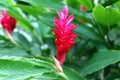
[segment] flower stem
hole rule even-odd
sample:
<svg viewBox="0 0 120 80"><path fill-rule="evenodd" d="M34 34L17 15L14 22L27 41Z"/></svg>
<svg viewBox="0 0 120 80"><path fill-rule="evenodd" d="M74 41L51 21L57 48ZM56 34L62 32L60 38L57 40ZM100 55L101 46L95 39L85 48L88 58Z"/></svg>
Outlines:
<svg viewBox="0 0 120 80"><path fill-rule="evenodd" d="M8 37L12 43L19 47L21 47L13 38L10 33L6 32Z"/></svg>

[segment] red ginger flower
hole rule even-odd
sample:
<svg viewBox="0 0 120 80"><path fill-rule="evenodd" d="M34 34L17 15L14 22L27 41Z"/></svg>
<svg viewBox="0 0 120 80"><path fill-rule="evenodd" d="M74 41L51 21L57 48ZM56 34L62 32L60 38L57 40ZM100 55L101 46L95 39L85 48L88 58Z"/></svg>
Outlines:
<svg viewBox="0 0 120 80"><path fill-rule="evenodd" d="M1 18L0 22L2 25L2 26L4 29L6 33L11 35L16 26L16 19L11 16L7 14L6 10L4 10L3 9Z"/></svg>
<svg viewBox="0 0 120 80"><path fill-rule="evenodd" d="M80 6L80 10L81 10L85 12L87 11L86 7L82 5ZM80 18L80 22L84 23L85 25L87 22L81 19Z"/></svg>
<svg viewBox="0 0 120 80"><path fill-rule="evenodd" d="M80 10L81 10L85 12L87 11L86 7L84 6L80 6Z"/></svg>
<svg viewBox="0 0 120 80"><path fill-rule="evenodd" d="M53 31L56 37L55 43L56 45L57 51L56 49L57 53L57 60L60 62L61 66L64 62L66 54L74 44L74 40L77 35L72 33L72 30L77 27L77 24L71 24L72 20L73 22L74 16L75 15L71 15L68 17L67 18L68 14L68 8L69 7L65 6L62 12L59 12L57 13L60 18L61 19L55 18L54 27L55 25L57 29L54 29Z"/></svg>

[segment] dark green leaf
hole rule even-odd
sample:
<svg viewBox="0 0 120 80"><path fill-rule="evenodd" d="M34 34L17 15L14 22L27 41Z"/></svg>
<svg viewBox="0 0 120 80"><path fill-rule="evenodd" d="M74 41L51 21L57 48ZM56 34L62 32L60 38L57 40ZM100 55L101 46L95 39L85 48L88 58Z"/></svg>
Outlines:
<svg viewBox="0 0 120 80"><path fill-rule="evenodd" d="M72 69L64 66L63 69L65 74L68 78L68 80L86 80L82 78L81 78L77 72L76 72Z"/></svg>
<svg viewBox="0 0 120 80"><path fill-rule="evenodd" d="M113 64L119 61L120 61L120 51L118 50L119 51L115 50L101 50L96 53L94 55L91 59L86 65L86 66L83 67L80 72L80 75L83 76L90 74L103 68L111 64Z"/></svg>
<svg viewBox="0 0 120 80"><path fill-rule="evenodd" d="M0 56L28 56L28 53L27 53L23 50L19 48L0 48Z"/></svg>

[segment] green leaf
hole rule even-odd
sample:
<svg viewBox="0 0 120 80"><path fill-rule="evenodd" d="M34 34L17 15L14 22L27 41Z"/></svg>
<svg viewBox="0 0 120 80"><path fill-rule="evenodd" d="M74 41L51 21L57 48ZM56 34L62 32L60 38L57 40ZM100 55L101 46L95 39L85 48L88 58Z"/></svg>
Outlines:
<svg viewBox="0 0 120 80"><path fill-rule="evenodd" d="M0 40L4 40L8 41L10 40L5 37L6 36L0 35L0 36Z"/></svg>
<svg viewBox="0 0 120 80"><path fill-rule="evenodd" d="M28 56L28 53L27 53L23 50L19 48L0 48L0 56ZM16 51L17 51L17 52L16 53Z"/></svg>
<svg viewBox="0 0 120 80"><path fill-rule="evenodd" d="M61 77L62 76L57 76L59 75L55 73L45 73L41 76L36 78L38 79L41 80L66 80Z"/></svg>
<svg viewBox="0 0 120 80"><path fill-rule="evenodd" d="M92 10L93 6L92 2L93 4L93 1L89 0L77 0L80 4L86 7L88 11L91 10Z"/></svg>
<svg viewBox="0 0 120 80"><path fill-rule="evenodd" d="M2 74L7 75L1 80L11 80L22 79L29 78L27 77L38 75L38 74L41 75L45 72L47 72L48 69L40 67L38 67L30 63L21 61L7 60L0 60L1 65L0 66L0 74Z"/></svg>
<svg viewBox="0 0 120 80"><path fill-rule="evenodd" d="M102 5L107 6L112 5L117 2L120 1L120 0L103 0L104 4Z"/></svg>
<svg viewBox="0 0 120 80"><path fill-rule="evenodd" d="M117 6L119 9L120 7L120 1L119 1L114 5Z"/></svg>
<svg viewBox="0 0 120 80"><path fill-rule="evenodd" d="M98 34L94 29L94 27L90 27L86 25L81 23L80 25L80 22L76 23L79 25L74 31L80 35L78 36L84 36L86 38L94 40L98 40L99 42L100 38Z"/></svg>
<svg viewBox="0 0 120 80"><path fill-rule="evenodd" d="M116 24L117 24L117 23L120 19L120 13L117 9L109 8L111 7L107 8L102 7L104 6L99 5L97 6L93 9L93 15L96 21L100 24L104 26L110 26Z"/></svg>
<svg viewBox="0 0 120 80"><path fill-rule="evenodd" d="M75 9L80 10L80 5L77 1L77 0L72 1L74 0L66 0L67 5Z"/></svg>
<svg viewBox="0 0 120 80"><path fill-rule="evenodd" d="M88 45L88 43L91 41L88 39L86 40L82 40L76 43L75 46L76 44L75 48L75 52L76 52L76 48L80 50L77 50L77 56L81 56L81 55L85 50Z"/></svg>
<svg viewBox="0 0 120 80"><path fill-rule="evenodd" d="M39 59L50 63L54 63L54 62L53 58L40 56L38 57L34 57L37 59Z"/></svg>
<svg viewBox="0 0 120 80"><path fill-rule="evenodd" d="M55 10L61 10L62 8L62 6L64 6L62 3L57 0L51 0L53 1L49 0L33 0L35 1L29 0L19 0L22 1L27 2L35 6L37 6L35 5L39 6L37 5L47 7L52 9ZM57 4L57 8L56 6Z"/></svg>
<svg viewBox="0 0 120 80"><path fill-rule="evenodd" d="M1 0L3 1L0 1L0 10L1 10L6 7L4 7L5 5L8 9L9 6L7 5L5 0Z"/></svg>
<svg viewBox="0 0 120 80"><path fill-rule="evenodd" d="M31 0L20 0L26 2L27 2L33 6L36 6L36 4L39 9L41 6L44 7L52 9L52 10L61 11L65 5L60 2L61 1L55 0L37 0L31 1L33 0L29 1ZM70 7L69 8L70 13L75 15L76 18L78 18L78 17L88 22L91 22L90 16L88 16L88 14L84 12L81 12L77 10ZM56 6L57 4L57 8Z"/></svg>
<svg viewBox="0 0 120 80"><path fill-rule="evenodd" d="M6 57L1 57L0 60L0 79L3 80L32 80L42 78L45 76L47 77L44 79L48 79L47 78L51 76L46 74L47 73L48 73L52 75L52 79L53 78L57 80L59 79L59 77L61 78L61 80L65 80L63 77L60 77L61 75L57 74L56 70L55 69L51 64L52 63L48 63L48 62L33 58L29 59L31 58L27 59L29 58L12 57L10 58L11 57L7 57L5 58ZM55 74L57 75L54 75Z"/></svg>
<svg viewBox="0 0 120 80"><path fill-rule="evenodd" d="M68 78L68 80L86 80L84 79L77 74L80 74L76 72L72 69L64 66L63 69L65 74Z"/></svg>
<svg viewBox="0 0 120 80"><path fill-rule="evenodd" d="M36 16L42 13L46 12L46 9L42 8L43 7L39 8L33 6L23 5L17 4L19 5L15 5L24 11L34 16ZM34 10L34 11L33 12L33 10Z"/></svg>
<svg viewBox="0 0 120 80"><path fill-rule="evenodd" d="M120 51L118 50L99 50L98 52L94 54L94 55L88 63L81 69L80 74L81 76L85 76L99 70L106 67L107 66L115 63L119 61L120 61Z"/></svg>
<svg viewBox="0 0 120 80"><path fill-rule="evenodd" d="M105 24L106 20L105 18L106 16L106 9L100 5L98 6L96 6L93 10L93 15L97 22L98 21L100 23L105 25L106 23Z"/></svg>
<svg viewBox="0 0 120 80"><path fill-rule="evenodd" d="M31 46L30 42L29 42L27 37L26 37L24 32L24 35L22 31L21 33L19 32L14 35L16 39L16 40L20 45L21 46L25 49L28 50L32 47Z"/></svg>
<svg viewBox="0 0 120 80"><path fill-rule="evenodd" d="M48 25L52 27L55 25L53 25L54 21L54 17L57 16L56 13L43 13L45 14L41 14L39 17L39 20L43 23ZM49 18L48 19L48 17L49 17Z"/></svg>

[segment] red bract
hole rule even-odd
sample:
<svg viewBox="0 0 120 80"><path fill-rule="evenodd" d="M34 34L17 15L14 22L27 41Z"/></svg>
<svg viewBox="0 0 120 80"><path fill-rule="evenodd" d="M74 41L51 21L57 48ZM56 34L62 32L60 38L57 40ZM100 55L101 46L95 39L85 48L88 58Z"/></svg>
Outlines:
<svg viewBox="0 0 120 80"><path fill-rule="evenodd" d="M0 21L2 25L3 29L4 27L5 32L11 35L16 26L16 19L11 16L7 14L6 10L3 10L2 13L1 20Z"/></svg>
<svg viewBox="0 0 120 80"><path fill-rule="evenodd" d="M84 6L80 6L80 10L81 10L85 12L87 11L86 7Z"/></svg>
<svg viewBox="0 0 120 80"><path fill-rule="evenodd" d="M71 24L72 20L73 22L74 16L75 15L71 15L68 17L67 18L68 14L68 8L69 7L65 6L62 12L59 12L57 13L60 19L56 18L55 19L54 26L58 29L54 29L53 31L56 37L55 42L57 50L57 58L59 61L61 65L62 65L65 59L66 54L74 44L74 40L77 35L73 33L72 32L73 29L77 27L77 24Z"/></svg>

